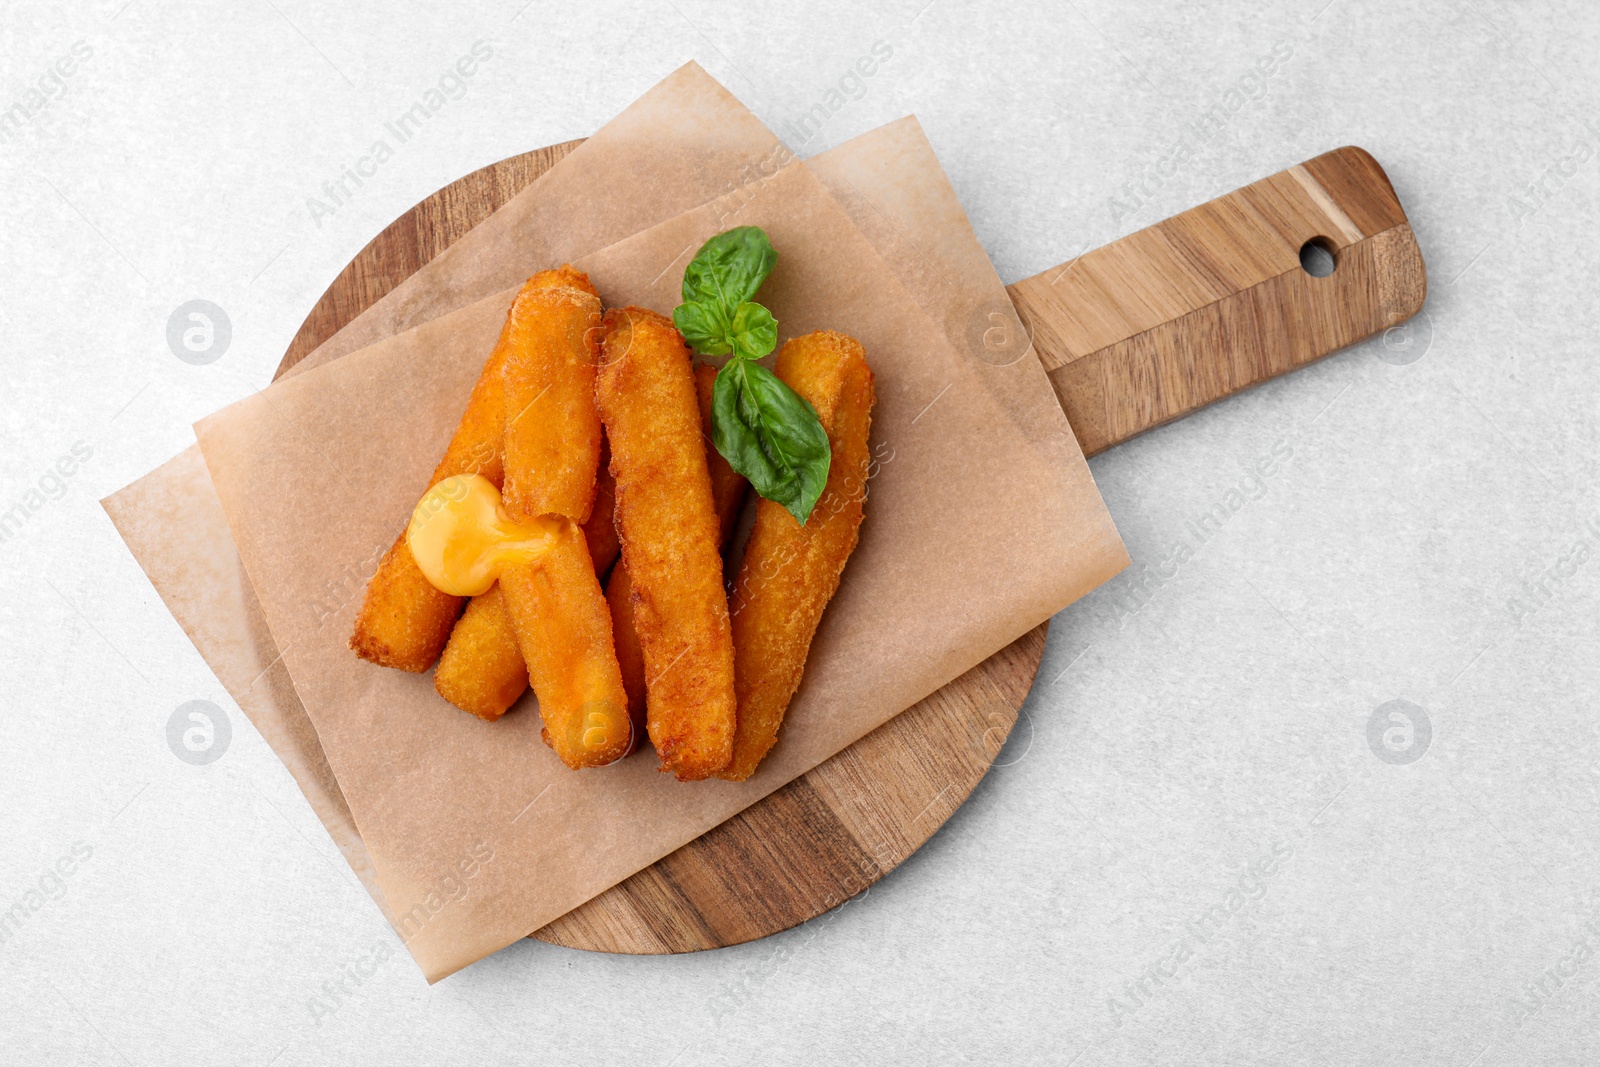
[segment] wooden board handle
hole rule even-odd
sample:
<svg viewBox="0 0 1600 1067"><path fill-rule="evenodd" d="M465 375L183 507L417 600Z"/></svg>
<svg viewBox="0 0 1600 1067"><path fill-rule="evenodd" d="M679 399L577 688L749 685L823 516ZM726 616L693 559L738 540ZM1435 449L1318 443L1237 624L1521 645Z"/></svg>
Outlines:
<svg viewBox="0 0 1600 1067"><path fill-rule="evenodd" d="M1147 430L1403 322L1420 310L1426 295L1426 268L1403 209L1381 166L1363 149L1346 146L1269 177L1007 287L1086 455L1095 454ZM1335 270L1317 278L1301 266L1301 248L1312 240L1333 253Z"/></svg>

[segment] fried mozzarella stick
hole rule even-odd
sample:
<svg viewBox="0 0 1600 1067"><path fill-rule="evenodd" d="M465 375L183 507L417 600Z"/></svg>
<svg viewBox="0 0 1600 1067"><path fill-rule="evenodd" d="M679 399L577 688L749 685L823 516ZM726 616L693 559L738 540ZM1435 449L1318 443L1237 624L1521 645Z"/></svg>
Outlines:
<svg viewBox="0 0 1600 1067"><path fill-rule="evenodd" d="M495 721L517 701L528 688L528 673L503 596L497 586L472 600L455 624L435 672L435 690L452 705L486 720ZM606 450L602 447L594 504L589 520L583 524L585 539L598 576L603 575L616 559L619 549L613 519L614 484L606 464Z"/></svg>
<svg viewBox="0 0 1600 1067"><path fill-rule="evenodd" d="M611 468L616 481L616 520L623 558L631 579L635 627L645 666L648 732L665 768L682 780L701 780L723 768L730 758L734 726L733 654L719 547L719 525L714 507L689 352L671 320L654 312L633 307L607 312L596 400L611 447Z"/></svg>
<svg viewBox="0 0 1600 1067"><path fill-rule="evenodd" d="M514 306L504 368L505 412L506 511L515 519L561 518L554 546L535 562L504 566L497 581L540 708L545 740L569 768L602 766L626 755L633 745L626 695L613 647L610 617L580 523L589 518L595 496L601 431L594 400L600 302L583 274L563 267L546 287L525 289Z"/></svg>
<svg viewBox="0 0 1600 1067"><path fill-rule="evenodd" d="M503 440L504 502L510 514L527 516L560 515L580 524L589 519L595 498L603 432L593 401L601 323L599 298L585 274L565 265L560 271L540 272L552 278L549 288L524 292L511 314L520 327L506 354L503 375L505 430Z"/></svg>
<svg viewBox="0 0 1600 1067"><path fill-rule="evenodd" d="M609 468L609 447L603 442L599 455L594 504L588 520L582 524L586 540L597 575L602 580L620 554L620 543L616 532L614 515L615 483Z"/></svg>
<svg viewBox="0 0 1600 1067"><path fill-rule="evenodd" d="M613 648L612 623L580 526L569 521L561 523L556 545L536 563L508 566L498 580L540 708L544 740L567 766L576 769L608 765L633 751L634 741L621 674Z"/></svg>
<svg viewBox="0 0 1600 1067"><path fill-rule="evenodd" d="M403 530L370 580L348 645L361 657L376 664L417 673L424 672L437 661L461 610L462 598L443 593L428 582L412 558ZM450 475L479 473L499 487L503 477L501 455L504 424L503 368L517 322L517 304L532 289L552 284L551 271L531 277L513 305L498 341L485 364L445 454L429 482L430 488Z"/></svg>
<svg viewBox="0 0 1600 1067"><path fill-rule="evenodd" d="M471 598L451 633L435 672L435 690L454 706L488 721L498 720L528 689L528 670L517 644L516 632L498 582L485 593Z"/></svg>
<svg viewBox="0 0 1600 1067"><path fill-rule="evenodd" d="M803 528L782 505L763 499L758 502L755 521L735 583L731 612L736 659L737 729L731 761L717 776L731 780L747 780L776 741L785 711L800 682L813 636L858 538L865 496L871 411L875 400L873 377L860 344L845 335L822 331L789 340L779 353L776 374L815 408L831 444L832 458L823 493Z"/></svg>
<svg viewBox="0 0 1600 1067"><path fill-rule="evenodd" d="M714 383L717 373L717 367L702 363L694 367L696 391L714 506L719 526L719 548L725 548L741 510L748 483L710 443ZM646 690L643 654L635 631L632 596L633 584L624 563L618 563L605 590L612 614L616 650L629 700L629 709L637 731L645 727Z"/></svg>

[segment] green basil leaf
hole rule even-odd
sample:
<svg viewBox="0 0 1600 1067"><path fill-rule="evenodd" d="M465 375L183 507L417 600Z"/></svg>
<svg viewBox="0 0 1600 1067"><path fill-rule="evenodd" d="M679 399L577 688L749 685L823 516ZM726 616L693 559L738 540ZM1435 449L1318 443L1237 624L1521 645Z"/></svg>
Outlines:
<svg viewBox="0 0 1600 1067"><path fill-rule="evenodd" d="M741 358L755 359L767 355L776 347L777 323L766 307L756 303L747 302L739 305L732 319L729 331L733 349Z"/></svg>
<svg viewBox="0 0 1600 1067"><path fill-rule="evenodd" d="M736 471L745 476L761 496L783 505L803 526L824 489L831 460L831 448L813 406L763 366L736 358L723 367L714 384L712 432L714 446Z"/></svg>
<svg viewBox="0 0 1600 1067"><path fill-rule="evenodd" d="M678 306L673 313L673 321L678 330L693 349L703 355L722 355L735 350L730 340L731 327L719 306L689 303Z"/></svg>
<svg viewBox="0 0 1600 1067"><path fill-rule="evenodd" d="M758 226L743 226L718 234L702 246L686 269L682 287L684 304L715 305L730 319L739 305L751 299L776 265L776 253L765 233Z"/></svg>
<svg viewBox="0 0 1600 1067"><path fill-rule="evenodd" d="M745 364L735 358L722 368L714 382L712 433L713 444L734 469L746 477L763 497L778 500L798 495L799 483L793 473L774 463L762 448L760 430L762 421L758 406L751 402L744 384Z"/></svg>

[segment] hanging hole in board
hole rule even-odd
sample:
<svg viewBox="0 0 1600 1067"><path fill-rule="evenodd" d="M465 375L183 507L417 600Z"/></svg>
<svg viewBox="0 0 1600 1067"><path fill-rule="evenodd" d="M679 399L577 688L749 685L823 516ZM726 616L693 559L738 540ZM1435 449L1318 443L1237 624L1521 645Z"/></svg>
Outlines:
<svg viewBox="0 0 1600 1067"><path fill-rule="evenodd" d="M1322 278L1332 275L1337 267L1337 255L1333 244L1327 237L1317 236L1305 242L1299 252L1300 263L1304 271L1313 277Z"/></svg>

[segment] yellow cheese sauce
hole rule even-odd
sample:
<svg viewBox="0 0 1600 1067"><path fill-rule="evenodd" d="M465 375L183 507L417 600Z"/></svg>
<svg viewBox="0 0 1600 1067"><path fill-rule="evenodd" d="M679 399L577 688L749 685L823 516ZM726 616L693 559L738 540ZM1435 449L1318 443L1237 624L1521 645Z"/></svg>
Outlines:
<svg viewBox="0 0 1600 1067"><path fill-rule="evenodd" d="M500 491L480 474L464 474L445 478L427 491L415 508L407 530L407 544L417 564L432 585L450 595L469 597L486 593L507 564L537 561L553 545L560 519L543 517L524 522L513 519L503 507Z"/></svg>

